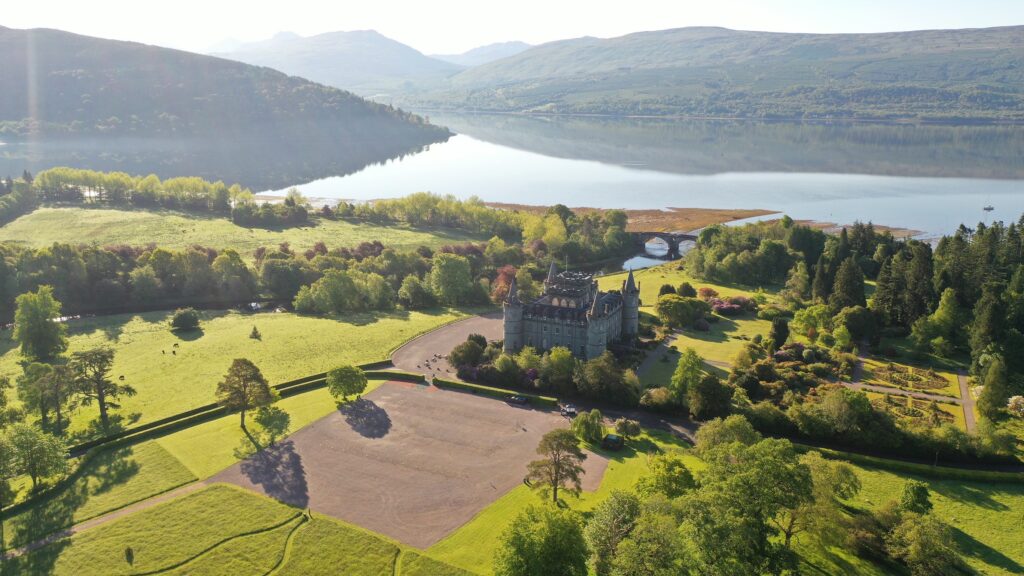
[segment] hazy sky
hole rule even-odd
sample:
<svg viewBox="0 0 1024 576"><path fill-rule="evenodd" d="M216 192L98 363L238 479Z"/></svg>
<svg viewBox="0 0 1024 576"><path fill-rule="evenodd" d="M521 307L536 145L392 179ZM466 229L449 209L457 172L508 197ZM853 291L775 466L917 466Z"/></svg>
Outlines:
<svg viewBox="0 0 1024 576"><path fill-rule="evenodd" d="M175 0L158 2L134 0L36 0L8 3L0 16L0 25L17 28L48 27L108 38L131 40L201 52L226 39L249 41L263 39L284 30L306 35L338 30L373 29L427 53L463 52L469 48L498 41L520 40L535 44L558 39L582 36L612 37L636 31L700 25L710 25L749 30L816 32L869 32L920 29L982 27L1024 24L1024 0L703 0L479 0L244 0Z"/></svg>

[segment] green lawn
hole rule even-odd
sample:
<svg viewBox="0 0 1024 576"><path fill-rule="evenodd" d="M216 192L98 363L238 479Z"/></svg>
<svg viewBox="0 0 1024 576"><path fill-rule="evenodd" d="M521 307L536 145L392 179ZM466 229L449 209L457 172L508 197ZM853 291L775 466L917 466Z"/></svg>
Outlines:
<svg viewBox="0 0 1024 576"><path fill-rule="evenodd" d="M272 384L328 370L342 363L361 363L385 359L392 350L412 337L460 317L462 313L454 311L371 313L353 313L342 319L309 317L286 313L249 314L230 311L226 312L203 312L202 330L188 333L172 333L168 328L169 312L117 315L69 322L69 352L104 345L114 347L116 354L111 376L134 386L138 395L123 399L119 413L128 417L136 413L141 424L215 401L215 388L235 358L245 357L253 360ZM19 352L7 330L0 338L0 374L14 379L21 373ZM80 430L97 417L96 407L84 407L74 415L72 429ZM248 337L255 324L263 337L258 341Z"/></svg>
<svg viewBox="0 0 1024 576"><path fill-rule="evenodd" d="M998 576L1024 573L1024 500L1024 485L1011 483L992 483L957 480L943 480L896 473L867 466L855 466L863 487L861 493L852 501L853 505L865 508L876 508L898 497L903 485L909 477L928 483L934 508L933 513L953 528L955 539L971 567L983 574Z"/></svg>
<svg viewBox="0 0 1024 576"><path fill-rule="evenodd" d="M129 447L116 448L101 453L87 463L82 471L70 485L28 509L4 521L5 538L8 544L19 545L36 540L50 533L193 481L195 477L186 467L155 442L151 441Z"/></svg>
<svg viewBox="0 0 1024 576"><path fill-rule="evenodd" d="M753 314L747 314L741 317L726 318L721 316L718 322L710 324L710 331L703 332L687 329L675 340L674 344L681 352L687 348L693 348L705 361L730 364L737 353L758 334L765 336L770 332L771 325L769 321L757 319Z"/></svg>
<svg viewBox="0 0 1024 576"><path fill-rule="evenodd" d="M739 296L754 297L756 288L718 285L694 279L683 271L676 269L678 262L671 262L665 264L633 272L634 278L640 285L640 294L642 307L647 308L653 313L653 308L657 301L659 289L664 284L670 284L676 288L684 282L688 282L697 290L704 287L712 288L718 292L720 297ZM600 290L621 289L622 282L626 279L626 271L599 277L598 281ZM771 287L764 287L769 296L775 293L778 289Z"/></svg>
<svg viewBox="0 0 1024 576"><path fill-rule="evenodd" d="M257 576L269 573L291 576L325 573L371 576L389 576L396 573L396 564L400 563L405 576L466 576L465 572L423 555L421 551L405 548L391 540L351 525L318 515L306 517L302 511L230 485L218 484L99 526L37 550L11 563L16 573L32 575L60 575L99 574L112 576L156 572L176 575ZM126 550L131 547L131 564Z"/></svg>
<svg viewBox="0 0 1024 576"><path fill-rule="evenodd" d="M274 246L288 241L294 249L304 251L319 241L325 242L329 248L355 246L364 241L380 240L385 246L397 249L413 249L422 245L434 248L449 244L482 239L451 229L427 230L415 229L399 224L380 225L338 221L318 220L308 226L280 229L244 228L223 217L211 217L171 211L130 210L78 207L42 208L0 227L0 241L14 241L35 247L49 246L55 242L78 244L83 243L99 245L144 245L152 242L167 249L182 249L195 244L216 248L234 248L247 259L258 246Z"/></svg>

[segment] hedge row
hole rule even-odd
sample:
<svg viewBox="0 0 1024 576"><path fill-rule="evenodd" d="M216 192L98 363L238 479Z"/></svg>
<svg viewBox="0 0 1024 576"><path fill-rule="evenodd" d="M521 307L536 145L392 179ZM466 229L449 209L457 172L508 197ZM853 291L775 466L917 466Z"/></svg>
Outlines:
<svg viewBox="0 0 1024 576"><path fill-rule="evenodd" d="M451 380L435 377L432 382L436 387L462 391L507 400L514 396L523 396L529 398L532 404L538 406L542 406L554 408L558 406L558 400L555 398L509 390Z"/></svg>
<svg viewBox="0 0 1024 576"><path fill-rule="evenodd" d="M809 450L816 450L822 453L827 458L838 460L844 460L858 465L876 468L898 473L910 474L937 479L942 479L1000 483L1019 483L1024 482L1024 474L1016 472L956 468L945 466L938 466L872 456L850 452L799 445Z"/></svg>
<svg viewBox="0 0 1024 576"><path fill-rule="evenodd" d="M212 403L142 425L130 428L73 446L68 450L71 456L78 456L97 447L111 445L118 440L129 439L133 442L204 422L227 414L220 404ZM272 386L281 396L285 397L321 387L326 384L326 373L319 373L291 380ZM405 373L393 373L400 376L392 376L390 372L372 371L376 368L390 365L390 359L358 365L361 369L370 370L372 374L387 374L387 376L373 376L397 379L409 378Z"/></svg>

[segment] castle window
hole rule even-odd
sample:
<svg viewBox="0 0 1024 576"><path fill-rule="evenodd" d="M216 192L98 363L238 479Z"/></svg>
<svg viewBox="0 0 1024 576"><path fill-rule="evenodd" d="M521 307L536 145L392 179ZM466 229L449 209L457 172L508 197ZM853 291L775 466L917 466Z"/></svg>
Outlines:
<svg viewBox="0 0 1024 576"><path fill-rule="evenodd" d="M560 334L560 328L556 327L554 329L554 333L556 334Z"/></svg>

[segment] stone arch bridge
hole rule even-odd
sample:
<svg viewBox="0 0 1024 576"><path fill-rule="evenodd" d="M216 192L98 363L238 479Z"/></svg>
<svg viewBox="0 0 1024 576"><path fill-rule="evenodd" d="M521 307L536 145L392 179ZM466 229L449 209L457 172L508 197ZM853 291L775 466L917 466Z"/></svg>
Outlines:
<svg viewBox="0 0 1024 576"><path fill-rule="evenodd" d="M665 242L669 246L668 258L675 258L679 256L679 246L681 242L688 241L696 242L698 238L696 235L684 233L652 231L639 231L631 233L637 245L642 247L648 242L656 238Z"/></svg>

